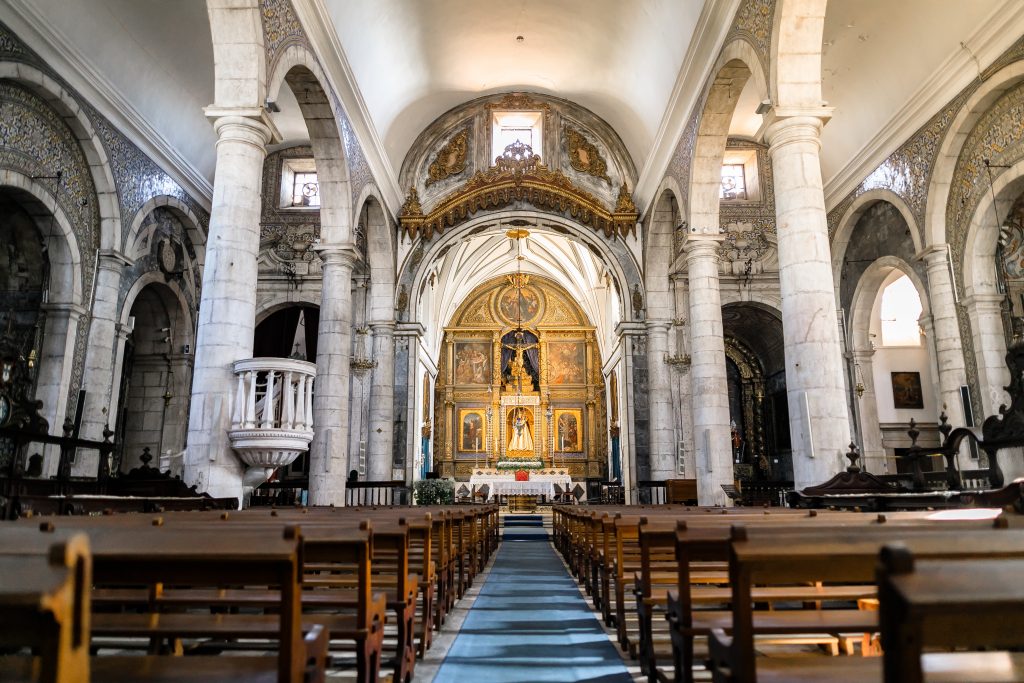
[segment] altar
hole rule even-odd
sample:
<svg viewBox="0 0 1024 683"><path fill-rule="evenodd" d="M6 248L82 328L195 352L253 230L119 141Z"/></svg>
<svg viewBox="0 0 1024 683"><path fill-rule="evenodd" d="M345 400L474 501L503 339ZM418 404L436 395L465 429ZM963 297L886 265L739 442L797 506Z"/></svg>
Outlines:
<svg viewBox="0 0 1024 683"><path fill-rule="evenodd" d="M572 480L568 474L544 474L531 472L529 481L517 481L514 473L485 473L471 475L469 482L472 490L477 491L484 485L488 486L488 496L492 499L496 496L527 495L535 495L545 496L548 501L552 501L556 493L556 484L564 491L570 491L572 487Z"/></svg>

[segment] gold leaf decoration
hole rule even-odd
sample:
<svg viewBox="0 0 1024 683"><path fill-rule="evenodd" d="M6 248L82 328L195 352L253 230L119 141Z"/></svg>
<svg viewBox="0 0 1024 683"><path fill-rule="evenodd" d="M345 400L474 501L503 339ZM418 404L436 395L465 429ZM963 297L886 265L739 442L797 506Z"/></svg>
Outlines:
<svg viewBox="0 0 1024 683"><path fill-rule="evenodd" d="M611 183L610 179L607 173L607 165L596 146L592 143L579 131L567 125L565 130L569 160L571 167L578 172L584 173Z"/></svg>
<svg viewBox="0 0 1024 683"><path fill-rule="evenodd" d="M465 128L458 133L439 150L434 160L428 168L428 177L425 184L428 187L434 183L462 173L466 169L468 153L469 128Z"/></svg>

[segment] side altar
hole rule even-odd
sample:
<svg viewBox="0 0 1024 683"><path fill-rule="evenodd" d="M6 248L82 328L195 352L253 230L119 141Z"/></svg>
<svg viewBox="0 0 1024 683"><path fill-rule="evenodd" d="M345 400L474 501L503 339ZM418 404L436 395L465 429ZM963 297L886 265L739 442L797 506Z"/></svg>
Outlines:
<svg viewBox="0 0 1024 683"><path fill-rule="evenodd" d="M560 284L541 276L518 274L499 277L476 288L456 311L444 332L435 387L433 445L436 469L444 476L467 482L476 471L508 472L553 470L565 472L566 481L606 476L608 440L605 387L595 330L578 304Z"/></svg>

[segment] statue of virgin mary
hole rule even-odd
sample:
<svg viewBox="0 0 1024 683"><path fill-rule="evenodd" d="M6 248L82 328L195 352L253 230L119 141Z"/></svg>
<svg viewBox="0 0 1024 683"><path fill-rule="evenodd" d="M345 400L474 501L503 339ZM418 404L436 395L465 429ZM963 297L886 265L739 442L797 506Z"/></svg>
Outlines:
<svg viewBox="0 0 1024 683"><path fill-rule="evenodd" d="M528 423L523 408L517 408L514 417L512 425L512 436L507 449L512 452L519 451L525 451L532 452L534 449L534 444Z"/></svg>

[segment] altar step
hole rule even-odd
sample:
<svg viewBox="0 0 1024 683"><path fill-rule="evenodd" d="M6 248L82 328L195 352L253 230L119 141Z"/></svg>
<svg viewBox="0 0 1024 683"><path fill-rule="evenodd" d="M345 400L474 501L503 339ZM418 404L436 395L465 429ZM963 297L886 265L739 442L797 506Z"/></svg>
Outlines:
<svg viewBox="0 0 1024 683"><path fill-rule="evenodd" d="M543 515L526 515L506 514L503 519L503 527L528 527L543 528L545 520Z"/></svg>

